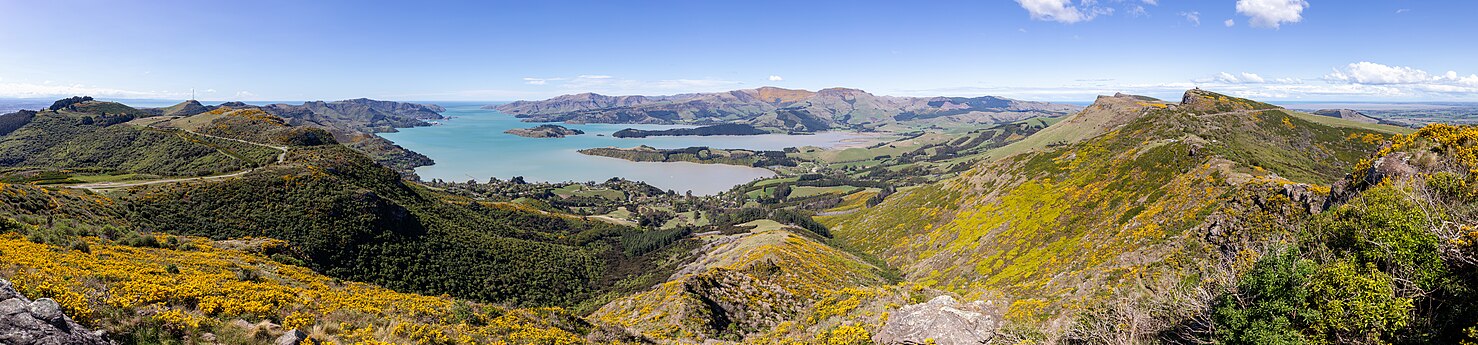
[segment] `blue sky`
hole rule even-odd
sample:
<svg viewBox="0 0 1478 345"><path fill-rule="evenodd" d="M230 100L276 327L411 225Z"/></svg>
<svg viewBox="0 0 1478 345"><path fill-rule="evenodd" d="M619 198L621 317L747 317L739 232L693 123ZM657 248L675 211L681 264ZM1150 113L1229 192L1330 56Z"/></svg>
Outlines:
<svg viewBox="0 0 1478 345"><path fill-rule="evenodd" d="M52 98L79 93L114 98L186 98L193 87L203 100L303 100L365 97L400 100L497 100L538 99L566 93L667 94L774 86L811 89L840 86L897 96L996 95L1035 100L1078 101L1118 91L1169 97L1195 86L1269 100L1478 100L1478 46L1469 41L1478 31L1478 1L1356 0L1037 0L920 1L585 1L469 2L447 1L144 1L0 0L0 98Z"/></svg>

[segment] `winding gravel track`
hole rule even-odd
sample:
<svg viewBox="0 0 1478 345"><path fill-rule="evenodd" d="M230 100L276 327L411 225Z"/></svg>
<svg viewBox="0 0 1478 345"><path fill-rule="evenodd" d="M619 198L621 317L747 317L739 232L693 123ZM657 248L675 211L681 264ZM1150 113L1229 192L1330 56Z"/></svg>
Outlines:
<svg viewBox="0 0 1478 345"><path fill-rule="evenodd" d="M199 177L179 178L162 179L142 181L118 182L103 182L69 185L65 186L69 188L86 189L95 192L114 189L156 184L201 181L216 180L240 176L256 170L258 168L251 168L228 174ZM273 164L284 162L288 149L286 146L275 146L238 139L205 134L186 130L181 130L185 132L200 136L232 141L253 145L275 149L281 151Z"/></svg>

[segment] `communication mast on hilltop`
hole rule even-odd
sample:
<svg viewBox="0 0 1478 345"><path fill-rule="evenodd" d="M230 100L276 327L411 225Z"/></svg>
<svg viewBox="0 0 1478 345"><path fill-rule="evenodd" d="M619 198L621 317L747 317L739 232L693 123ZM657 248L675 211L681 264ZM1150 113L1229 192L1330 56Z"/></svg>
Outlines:
<svg viewBox="0 0 1478 345"><path fill-rule="evenodd" d="M192 88L191 91L191 95L190 100L195 100L195 89Z"/></svg>

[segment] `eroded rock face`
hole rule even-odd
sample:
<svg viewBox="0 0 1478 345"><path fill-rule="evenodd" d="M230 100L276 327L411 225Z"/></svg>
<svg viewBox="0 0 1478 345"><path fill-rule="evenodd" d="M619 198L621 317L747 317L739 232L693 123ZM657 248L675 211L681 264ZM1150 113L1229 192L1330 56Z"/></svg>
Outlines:
<svg viewBox="0 0 1478 345"><path fill-rule="evenodd" d="M803 298L793 295L783 288L773 282L757 279L749 273L726 269L716 269L695 276L684 284L684 290L704 305L710 318L711 335L716 335L726 330L732 324L737 328L745 330L758 330L771 328L783 321L793 318L803 306Z"/></svg>
<svg viewBox="0 0 1478 345"><path fill-rule="evenodd" d="M1386 179L1396 180L1409 177L1424 171L1412 165L1408 161L1412 156L1405 152L1396 152L1375 159L1370 166L1362 172L1363 178L1351 175L1342 180L1335 183L1332 187L1331 196L1326 203L1326 208L1346 202L1360 191L1379 184Z"/></svg>
<svg viewBox="0 0 1478 345"><path fill-rule="evenodd" d="M61 307L53 300L44 298L32 301L17 292L9 281L0 279L0 344L28 345L33 344L113 344L102 336L102 332L91 332L74 322L62 312Z"/></svg>
<svg viewBox="0 0 1478 345"><path fill-rule="evenodd" d="M997 310L992 303L980 301L964 304L960 303L950 296L939 296L925 303L906 306L890 316L886 324L878 331L873 340L880 344L924 344L932 340L934 344L944 345L959 344L985 344L993 338L998 324Z"/></svg>

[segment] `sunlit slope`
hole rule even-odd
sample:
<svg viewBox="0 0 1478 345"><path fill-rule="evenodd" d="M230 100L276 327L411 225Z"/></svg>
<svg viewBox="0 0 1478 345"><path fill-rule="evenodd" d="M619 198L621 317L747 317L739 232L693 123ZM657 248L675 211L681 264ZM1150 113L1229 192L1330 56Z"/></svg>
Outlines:
<svg viewBox="0 0 1478 345"><path fill-rule="evenodd" d="M1030 322L1044 321L1083 309L1128 284L1174 284L1181 277L1196 277L1197 263L1214 249L1205 241L1207 216L1248 198L1277 198L1299 182L1328 183L1338 179L1389 134L1356 126L1333 126L1311 121L1269 105L1193 89L1179 105L1133 96L1102 97L1097 104L1036 134L1047 137L1020 141L1021 148L1000 160L979 165L959 178L901 191L872 209L822 219L841 242L883 257L902 270L907 280L974 298L1002 297L1014 302L1007 319ZM1155 276L1176 277L1156 283ZM1316 194L1328 191L1302 186Z"/></svg>
<svg viewBox="0 0 1478 345"><path fill-rule="evenodd" d="M756 221L745 226L756 226L749 232L731 235L711 235L696 240L703 242L699 257L680 270L670 281L607 304L590 317L594 320L633 329L652 339L698 341L708 339L757 341L769 337L787 337L792 329L807 337L846 324L864 323L870 327L882 321L874 312L866 322L855 317L842 321L829 319L833 317L841 319L859 306L860 300L876 297L888 282L884 271L858 257L822 243L815 238L797 233L805 231L769 221Z"/></svg>
<svg viewBox="0 0 1478 345"><path fill-rule="evenodd" d="M267 343L287 330L300 329L317 341L348 343L536 343L582 344L589 325L559 308L514 309L437 297L400 293L369 284L342 281L270 259L266 256L290 250L286 242L262 239L214 242L200 238L168 237L150 238L151 245L138 247L113 244L95 237L82 238L87 249L62 248L35 243L12 233L0 235L0 268L19 290L31 296L56 299L71 318L107 331L117 340L129 343L155 343L210 333L217 341L230 344Z"/></svg>
<svg viewBox="0 0 1478 345"><path fill-rule="evenodd" d="M199 135L185 131L140 126L130 122L144 114L138 110L122 104L89 100L38 112L24 112L5 115L1 118L9 125L17 125L0 137L0 166L34 168L98 169L122 173L137 173L167 176L196 176L226 173L271 163L279 151L269 148Z"/></svg>

